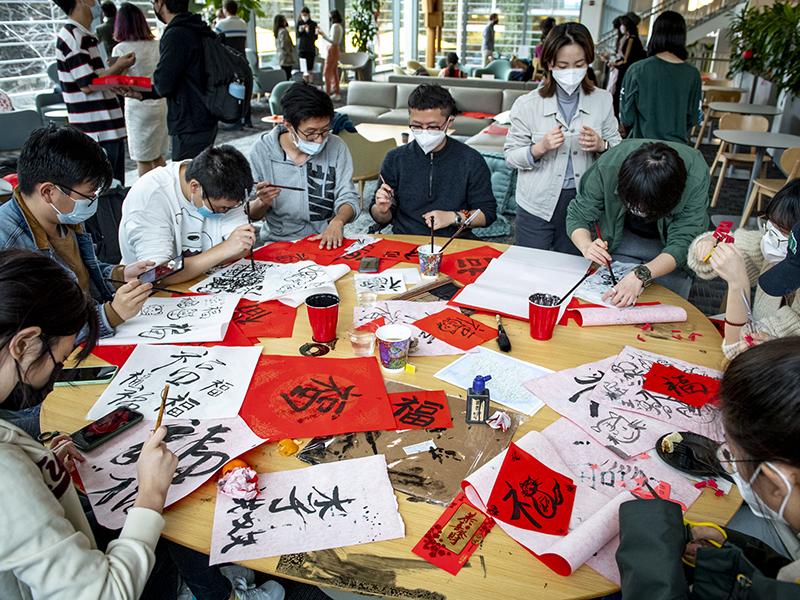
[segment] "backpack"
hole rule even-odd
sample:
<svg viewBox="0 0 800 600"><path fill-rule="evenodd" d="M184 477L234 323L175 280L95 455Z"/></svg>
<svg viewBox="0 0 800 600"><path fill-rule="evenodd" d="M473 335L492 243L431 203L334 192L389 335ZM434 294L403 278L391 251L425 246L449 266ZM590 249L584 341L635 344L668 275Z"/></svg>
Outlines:
<svg viewBox="0 0 800 600"><path fill-rule="evenodd" d="M122 206L125 198L130 188L114 187L103 192L98 202L97 213L84 222L84 230L90 234L94 242L96 255L100 261L110 264L119 264L121 260L121 251L119 245L118 232L122 217Z"/></svg>
<svg viewBox="0 0 800 600"><path fill-rule="evenodd" d="M205 91L201 92L204 105L213 116L224 123L235 123L240 121L245 115L247 105L253 89L253 74L245 56L225 44L216 36L202 36L201 40L206 76Z"/></svg>

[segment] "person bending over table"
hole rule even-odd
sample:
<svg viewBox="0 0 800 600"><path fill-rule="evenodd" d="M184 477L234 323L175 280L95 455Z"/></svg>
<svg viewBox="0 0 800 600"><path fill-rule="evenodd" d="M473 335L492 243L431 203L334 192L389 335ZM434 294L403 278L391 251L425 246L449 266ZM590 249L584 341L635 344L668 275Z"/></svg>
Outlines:
<svg viewBox="0 0 800 600"><path fill-rule="evenodd" d="M619 281L603 298L619 307L633 305L646 286L653 280L686 298L691 288L691 280L684 270L689 246L696 236L707 230L708 222L707 210L709 178L708 167L700 152L681 143L646 140L626 140L603 154L583 176L577 196L568 207L566 224L567 232L584 257L602 265L612 260L629 263L640 263L637 268ZM603 238L591 240L597 226Z"/></svg>
<svg viewBox="0 0 800 600"><path fill-rule="evenodd" d="M471 222L470 227L487 227L496 220L496 203L491 187L490 171L481 154L465 144L447 136L447 130L456 115L456 104L449 91L438 85L421 84L408 97L409 125L414 141L387 152L381 168L382 185L378 189L370 207L370 215L379 224L392 224L394 234L430 235L430 218L434 219L434 229L442 236L451 236L463 221L479 208L482 213ZM470 231L466 237L476 237Z"/></svg>
<svg viewBox="0 0 800 600"><path fill-rule="evenodd" d="M269 229L266 238L270 241L282 240L291 241L311 235L320 241L320 248L338 248L342 245L344 225L355 219L359 213L360 198L352 182L353 167L350 153L345 143L330 131L335 111L330 97L311 85L296 82L280 100L284 108L284 122L262 135L252 148L250 162L256 182L256 195L266 209L265 221ZM300 189L282 189L272 184Z"/></svg>
<svg viewBox="0 0 800 600"><path fill-rule="evenodd" d="M194 159L177 162L152 170L140 178L130 190L124 202L119 234L119 243L124 261L147 260L160 264L180 256L184 257L184 270L166 279L165 283L178 283L190 280L218 265L239 259L246 255L256 242L256 233L243 206L253 185L251 170L246 158L230 145L206 148ZM249 201L250 219L261 219L266 209L261 199Z"/></svg>

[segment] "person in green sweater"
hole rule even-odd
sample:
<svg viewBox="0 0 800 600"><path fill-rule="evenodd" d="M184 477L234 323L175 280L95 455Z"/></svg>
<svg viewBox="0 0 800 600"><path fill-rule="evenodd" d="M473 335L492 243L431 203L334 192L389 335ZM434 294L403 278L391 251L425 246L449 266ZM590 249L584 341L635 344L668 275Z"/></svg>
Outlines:
<svg viewBox="0 0 800 600"><path fill-rule="evenodd" d="M566 223L567 233L585 258L602 265L611 260L640 264L606 293L604 300L620 307L633 305L646 286L653 280L686 298L691 288L691 279L685 270L689 244L709 227L707 211L709 180L708 167L700 152L682 143L647 140L625 140L601 156L584 174L576 197L568 206ZM593 240L592 235L598 228L602 236Z"/></svg>
<svg viewBox="0 0 800 600"><path fill-rule="evenodd" d="M652 37L648 45L648 58L631 66L626 73L622 83L620 106L620 122L628 133L628 138L645 138L688 143L690 130L700 119L702 95L700 74L697 68L685 62L688 55L686 47L686 22L678 12L665 11L654 21Z"/></svg>

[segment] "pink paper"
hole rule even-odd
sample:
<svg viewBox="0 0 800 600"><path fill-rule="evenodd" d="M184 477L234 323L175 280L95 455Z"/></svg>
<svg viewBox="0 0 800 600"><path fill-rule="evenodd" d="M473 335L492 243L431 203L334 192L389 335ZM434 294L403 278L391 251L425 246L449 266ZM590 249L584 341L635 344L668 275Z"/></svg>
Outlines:
<svg viewBox="0 0 800 600"><path fill-rule="evenodd" d="M587 308L572 309L580 314L579 324L583 326L599 326L673 322L683 322L687 320L687 313L682 307L659 304L650 306L639 306L622 309L599 307Z"/></svg>
<svg viewBox="0 0 800 600"><path fill-rule="evenodd" d="M167 447L178 456L178 466L164 506L169 506L191 493L212 477L228 461L262 444L264 440L256 436L240 417L218 420L175 420L166 425L168 432L166 439ZM84 453L87 462L77 463L80 476L98 522L109 529L119 529L123 526L127 512L132 507L138 492L136 465L144 441L148 438L153 423L143 421L89 453Z"/></svg>

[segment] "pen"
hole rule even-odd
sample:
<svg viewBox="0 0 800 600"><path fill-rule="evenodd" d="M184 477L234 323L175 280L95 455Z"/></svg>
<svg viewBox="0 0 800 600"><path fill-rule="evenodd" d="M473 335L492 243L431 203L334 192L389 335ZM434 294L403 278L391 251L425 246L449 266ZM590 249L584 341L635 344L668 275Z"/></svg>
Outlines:
<svg viewBox="0 0 800 600"><path fill-rule="evenodd" d="M158 291L182 295L186 295L190 292L185 292L173 289L163 287L153 286L152 289ZM110 278L107 278L106 281L117 284L125 285L127 282Z"/></svg>

